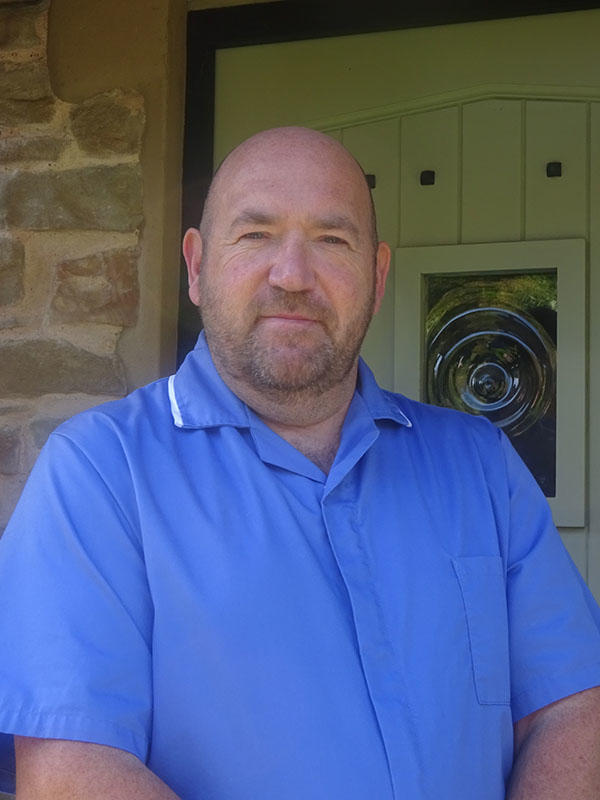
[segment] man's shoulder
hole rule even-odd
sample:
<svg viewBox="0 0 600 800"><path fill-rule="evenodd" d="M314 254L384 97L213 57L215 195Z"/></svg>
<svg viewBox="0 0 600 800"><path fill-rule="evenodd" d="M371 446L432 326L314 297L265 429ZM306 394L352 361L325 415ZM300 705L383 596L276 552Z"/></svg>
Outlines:
<svg viewBox="0 0 600 800"><path fill-rule="evenodd" d="M135 438L149 429L163 428L172 423L168 397L167 379L163 378L135 390L124 397L106 402L83 411L66 420L54 430L53 435L67 438L83 448L95 442L106 444L112 439L116 441Z"/></svg>
<svg viewBox="0 0 600 800"><path fill-rule="evenodd" d="M394 429L400 433L406 441L417 443L432 439L439 442L445 440L468 439L484 445L493 441L497 444L502 438L501 431L484 416L468 414L452 408L433 405L413 399L400 393L388 390L379 385L369 367L361 360L359 367L359 385L361 394L374 418L382 420L389 419L402 424Z"/></svg>
<svg viewBox="0 0 600 800"><path fill-rule="evenodd" d="M500 430L489 421L485 416L470 414L448 407L434 405L412 399L404 395L386 390L381 390L389 403L395 404L402 412L410 423L410 427L416 436L432 437L473 437L477 440L487 441L501 438Z"/></svg>

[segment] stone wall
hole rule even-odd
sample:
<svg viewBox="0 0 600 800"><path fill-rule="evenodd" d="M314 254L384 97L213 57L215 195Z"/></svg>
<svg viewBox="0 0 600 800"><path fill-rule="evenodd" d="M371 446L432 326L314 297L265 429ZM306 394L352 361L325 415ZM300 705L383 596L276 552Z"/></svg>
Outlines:
<svg viewBox="0 0 600 800"><path fill-rule="evenodd" d="M126 392L124 368L117 354L117 343L123 330L136 324L139 300L137 269L140 231L143 219L140 159L144 118L144 101L138 93L118 88L76 104L65 103L53 95L47 67L46 49L49 0L0 0L0 533L4 527L40 447L53 427L73 413Z"/></svg>

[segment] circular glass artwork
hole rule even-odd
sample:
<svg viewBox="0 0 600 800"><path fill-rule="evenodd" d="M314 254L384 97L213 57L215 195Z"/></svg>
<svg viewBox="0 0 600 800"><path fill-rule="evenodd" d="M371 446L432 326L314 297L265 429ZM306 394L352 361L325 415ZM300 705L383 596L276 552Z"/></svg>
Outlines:
<svg viewBox="0 0 600 800"><path fill-rule="evenodd" d="M424 394L427 402L485 416L505 431L548 497L554 496L556 475L556 381L557 285L555 270L524 273L435 274L426 276L426 309L424 375Z"/></svg>
<svg viewBox="0 0 600 800"><path fill-rule="evenodd" d="M431 332L427 352L427 394L431 402L486 416L497 425L513 435L518 435L532 426L547 412L554 398L554 346L547 333L537 321L522 310L493 307L466 307L462 302L440 318L436 330Z"/></svg>

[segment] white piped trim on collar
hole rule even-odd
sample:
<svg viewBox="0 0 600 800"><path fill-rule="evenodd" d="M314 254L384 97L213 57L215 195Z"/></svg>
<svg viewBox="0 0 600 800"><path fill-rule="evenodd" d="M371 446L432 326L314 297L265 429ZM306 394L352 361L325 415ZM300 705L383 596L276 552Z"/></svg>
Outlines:
<svg viewBox="0 0 600 800"><path fill-rule="evenodd" d="M168 380L168 394L170 402L170 407L174 423L177 427L182 428L184 423L181 414L179 406L176 398L174 385L175 375L171 375Z"/></svg>

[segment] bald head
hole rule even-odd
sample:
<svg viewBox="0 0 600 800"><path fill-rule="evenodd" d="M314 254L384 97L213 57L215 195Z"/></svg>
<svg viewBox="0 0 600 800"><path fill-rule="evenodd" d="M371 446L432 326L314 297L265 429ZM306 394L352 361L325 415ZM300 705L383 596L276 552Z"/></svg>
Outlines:
<svg viewBox="0 0 600 800"><path fill-rule="evenodd" d="M375 209L364 171L358 162L342 144L324 133L303 127L281 127L262 131L245 140L230 152L221 163L214 176L205 201L200 228L203 239L208 246L215 216L218 211L219 202L241 171L249 171L260 179L262 169L276 163L284 176L289 176L289 180L300 181L305 180L306 171L298 166L307 161L319 166L335 179L353 184L356 192L362 196L371 245L374 251L377 246L377 235Z"/></svg>

